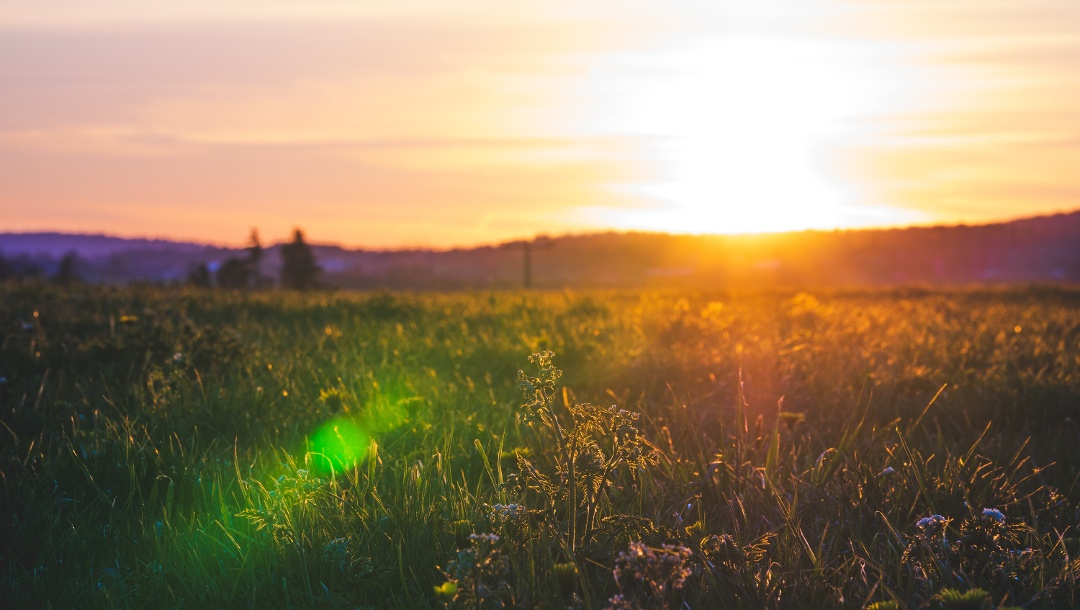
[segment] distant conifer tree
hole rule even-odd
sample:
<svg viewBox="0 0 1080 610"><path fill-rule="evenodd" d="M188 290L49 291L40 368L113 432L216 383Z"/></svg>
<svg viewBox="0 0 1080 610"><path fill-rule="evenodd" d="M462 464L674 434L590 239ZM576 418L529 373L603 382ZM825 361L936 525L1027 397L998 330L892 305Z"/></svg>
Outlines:
<svg viewBox="0 0 1080 610"><path fill-rule="evenodd" d="M217 285L222 288L229 289L245 289L249 287L250 281L250 269L247 260L233 257L227 259L221 264L216 273Z"/></svg>
<svg viewBox="0 0 1080 610"><path fill-rule="evenodd" d="M225 260L217 271L216 278L218 286L228 289L238 289L261 288L266 287L270 280L261 274L261 263L264 252L260 242L257 230L253 228L249 238L249 244L245 249L246 257L232 257Z"/></svg>
<svg viewBox="0 0 1080 610"><path fill-rule="evenodd" d="M210 288L212 285L212 277L208 265L205 263L200 263L188 274L187 283L190 285L202 288Z"/></svg>
<svg viewBox="0 0 1080 610"><path fill-rule="evenodd" d="M59 285L68 285L82 281L75 269L78 257L76 252L70 251L61 258L56 274L52 278L53 282Z"/></svg>
<svg viewBox="0 0 1080 610"><path fill-rule="evenodd" d="M271 284L272 280L261 273L264 250L261 244L257 229L252 228L249 239L249 245L246 249L250 276L248 280L250 287L257 288L266 288Z"/></svg>
<svg viewBox="0 0 1080 610"><path fill-rule="evenodd" d="M0 282L6 281L14 276L14 271L7 261L3 256L2 252L0 252Z"/></svg>
<svg viewBox="0 0 1080 610"><path fill-rule="evenodd" d="M313 253L309 245L305 243L301 229L295 229L293 241L280 247L283 264L281 274L281 284L283 288L298 290L308 290L316 287L321 269L317 264Z"/></svg>

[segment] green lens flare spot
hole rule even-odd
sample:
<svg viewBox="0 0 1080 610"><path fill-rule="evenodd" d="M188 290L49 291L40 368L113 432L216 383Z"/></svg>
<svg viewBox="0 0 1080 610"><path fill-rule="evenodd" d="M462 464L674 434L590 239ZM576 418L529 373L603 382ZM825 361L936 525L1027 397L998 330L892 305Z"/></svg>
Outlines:
<svg viewBox="0 0 1080 610"><path fill-rule="evenodd" d="M368 450L371 440L370 436L357 424L343 417L324 423L309 439L309 454L314 467L322 473L337 473L352 468L363 460Z"/></svg>

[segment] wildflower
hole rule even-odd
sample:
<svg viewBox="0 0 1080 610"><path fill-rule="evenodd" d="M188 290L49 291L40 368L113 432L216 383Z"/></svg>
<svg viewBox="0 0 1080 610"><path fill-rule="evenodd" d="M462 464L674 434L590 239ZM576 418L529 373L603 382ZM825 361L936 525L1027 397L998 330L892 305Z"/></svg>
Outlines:
<svg viewBox="0 0 1080 610"><path fill-rule="evenodd" d="M344 571L348 562L348 539L344 537L340 537L332 540L327 543L323 550L322 556L323 560L337 567L340 571Z"/></svg>
<svg viewBox="0 0 1080 610"><path fill-rule="evenodd" d="M878 477L886 477L895 474L896 470L890 466L882 470L878 475Z"/></svg>
<svg viewBox="0 0 1080 610"><path fill-rule="evenodd" d="M486 533L488 534L472 534L468 537L472 543L478 546L482 544L487 544L493 546L499 542L500 538L497 534Z"/></svg>
<svg viewBox="0 0 1080 610"><path fill-rule="evenodd" d="M625 410L619 410L618 417L622 420L616 429L616 438L621 443L627 443L638 441L639 432L635 426L630 423L637 418L638 414L629 412Z"/></svg>
<svg viewBox="0 0 1080 610"><path fill-rule="evenodd" d="M729 534L712 535L705 538L700 542L701 549L706 557L714 566L730 572L738 571L746 562L747 558L746 554L739 546L736 540Z"/></svg>
<svg viewBox="0 0 1080 610"><path fill-rule="evenodd" d="M622 594L617 594L610 598L606 607L605 610L636 610L639 606L626 599Z"/></svg>
<svg viewBox="0 0 1080 610"><path fill-rule="evenodd" d="M454 594L451 599L461 602L463 607L489 608L501 608L506 605L503 598L511 595L510 584L506 581L509 574L509 560L497 547L500 537L494 534L473 534L469 536L470 547L459 551L455 559L450 561L447 571L450 580L454 582Z"/></svg>
<svg viewBox="0 0 1080 610"><path fill-rule="evenodd" d="M603 503L608 493L617 492L619 471L625 472L635 484L639 472L659 459L651 452L643 453L644 440L633 423L640 415L614 406L606 407L570 400L568 391L557 401L557 381L561 375L552 362L553 352L547 351L530 357L538 372L537 377L518 371L519 385L523 392L523 419L530 424L540 424L554 437L556 453L553 472L546 472L531 463L521 452L517 452L519 474L528 476L526 486L539 492L550 505L564 505L554 513L558 521L554 525L569 543L570 553L575 553L578 545L590 539L605 518Z"/></svg>
<svg viewBox="0 0 1080 610"><path fill-rule="evenodd" d="M490 517L493 521L497 521L501 523L513 520L523 515L526 511L524 506L517 504L496 504L489 507Z"/></svg>
<svg viewBox="0 0 1080 610"><path fill-rule="evenodd" d="M658 548L651 548L640 542L631 542L627 551L620 552L615 561L614 576L622 594L609 599L609 608L634 607L621 605L631 601L658 600L662 602L667 594L673 591L682 589L691 572L686 563L692 553L686 546L665 544Z"/></svg>
<svg viewBox="0 0 1080 610"><path fill-rule="evenodd" d="M575 461L575 468L580 472L584 474L598 474L603 467L605 459L603 452L598 446L590 445L583 450L577 457Z"/></svg>
<svg viewBox="0 0 1080 610"><path fill-rule="evenodd" d="M981 512L975 513L961 524L959 535L955 548L962 567L970 573L988 573L991 577L991 581L1015 573L1026 561L1022 554L1013 554L1009 552L1019 548L1018 530L1016 526L1010 528L1003 513L999 510L985 507Z"/></svg>
<svg viewBox="0 0 1080 610"><path fill-rule="evenodd" d="M933 515L919 519L916 524L919 529L927 536L933 536L943 531L950 520L938 514Z"/></svg>
<svg viewBox="0 0 1080 610"><path fill-rule="evenodd" d="M543 411L550 411L552 402L555 396L557 380L562 376L562 371L556 369L552 361L554 354L551 350L529 355L529 362L535 365L539 374L535 376L528 375L524 371L518 370L518 385L524 397L525 401L522 405L524 411L522 416L526 423L544 423L552 426L552 421L546 420L552 415Z"/></svg>

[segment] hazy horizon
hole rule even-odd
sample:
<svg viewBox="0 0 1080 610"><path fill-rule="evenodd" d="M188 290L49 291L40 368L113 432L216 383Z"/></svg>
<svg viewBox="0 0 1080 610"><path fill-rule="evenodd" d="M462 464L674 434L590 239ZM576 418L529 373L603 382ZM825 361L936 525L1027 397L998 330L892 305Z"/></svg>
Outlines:
<svg viewBox="0 0 1080 610"><path fill-rule="evenodd" d="M939 1L769 0L751 5L697 1L569 3L509 6L487 0L419 0L378 7L330 0L301 4L289 0L157 3L0 0L0 202L6 231L64 231L241 245L254 225L268 243L284 240L299 226L313 242L378 249L471 247L533 237L606 231L652 231L678 234L775 232L1001 222L1080 209L1080 108L1080 5L1066 0Z"/></svg>
<svg viewBox="0 0 1080 610"><path fill-rule="evenodd" d="M770 231L721 233L711 232L677 232L643 229L596 228L558 233L538 233L533 235L513 236L495 241L466 244L437 246L420 244L409 244L382 246L321 240L305 231L299 226L280 236L266 236L254 227L264 248L291 242L296 228L304 233L305 241L313 246L334 247L351 250L394 251L422 250L443 251L491 247L497 247L508 243L541 239L553 239L583 237L608 234L622 235L631 234L650 234L677 237L748 237L822 232L826 233L837 232L916 229L921 228L947 228L960 226L979 227L1064 215L1080 214L1079 207L1072 210L1052 211L1040 214L1014 217L1009 219L970 223L960 222L946 222L884 226L816 228ZM111 231L62 231L51 229L0 231L0 235L19 235L52 234L127 240L157 241L227 249L244 249L250 244L251 230L243 238L230 241L218 241L150 234L122 234Z"/></svg>

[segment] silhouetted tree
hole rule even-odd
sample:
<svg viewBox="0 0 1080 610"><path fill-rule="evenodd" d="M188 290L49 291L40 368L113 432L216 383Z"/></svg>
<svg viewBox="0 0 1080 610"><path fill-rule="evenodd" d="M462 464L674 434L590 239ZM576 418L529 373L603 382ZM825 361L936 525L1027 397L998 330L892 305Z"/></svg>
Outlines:
<svg viewBox="0 0 1080 610"><path fill-rule="evenodd" d="M188 274L187 283L190 285L203 288L210 288L212 285L212 277L208 265L205 263L200 263Z"/></svg>
<svg viewBox="0 0 1080 610"><path fill-rule="evenodd" d="M2 252L0 252L0 283L14 277L14 271L7 261L3 256Z"/></svg>
<svg viewBox="0 0 1080 610"><path fill-rule="evenodd" d="M263 252L257 230L253 228L249 240L249 246L245 248L246 254L244 258L233 257L225 260L217 272L216 277L218 286L229 289L236 289L259 288L264 287L269 283L269 279L263 276L260 271Z"/></svg>
<svg viewBox="0 0 1080 610"><path fill-rule="evenodd" d="M76 252L70 251L61 258L56 274L52 278L53 282L59 285L68 285L82 281L75 269L78 257Z"/></svg>
<svg viewBox="0 0 1080 610"><path fill-rule="evenodd" d="M45 272L41 266L29 258L25 255L21 256L13 259L9 264L12 270L12 277L19 280L28 279L32 280L40 278L44 276Z"/></svg>
<svg viewBox="0 0 1080 610"><path fill-rule="evenodd" d="M272 280L261 273L264 250L261 245L257 229L252 228L249 238L249 245L246 249L248 255L247 258L250 268L250 285L254 288L266 288L271 284Z"/></svg>
<svg viewBox="0 0 1080 610"><path fill-rule="evenodd" d="M245 249L248 253L248 260L252 262L257 267L261 261L263 250L260 241L257 229L256 228L252 228L249 238L249 246Z"/></svg>
<svg viewBox="0 0 1080 610"><path fill-rule="evenodd" d="M216 273L217 285L222 288L229 289L245 289L249 287L251 274L248 262L244 259L234 257L226 259L221 265Z"/></svg>
<svg viewBox="0 0 1080 610"><path fill-rule="evenodd" d="M283 263L281 275L281 284L284 289L307 290L316 287L319 274L322 270L317 264L313 253L309 245L304 242L303 234L300 229L295 229L293 241L281 246L281 254Z"/></svg>

